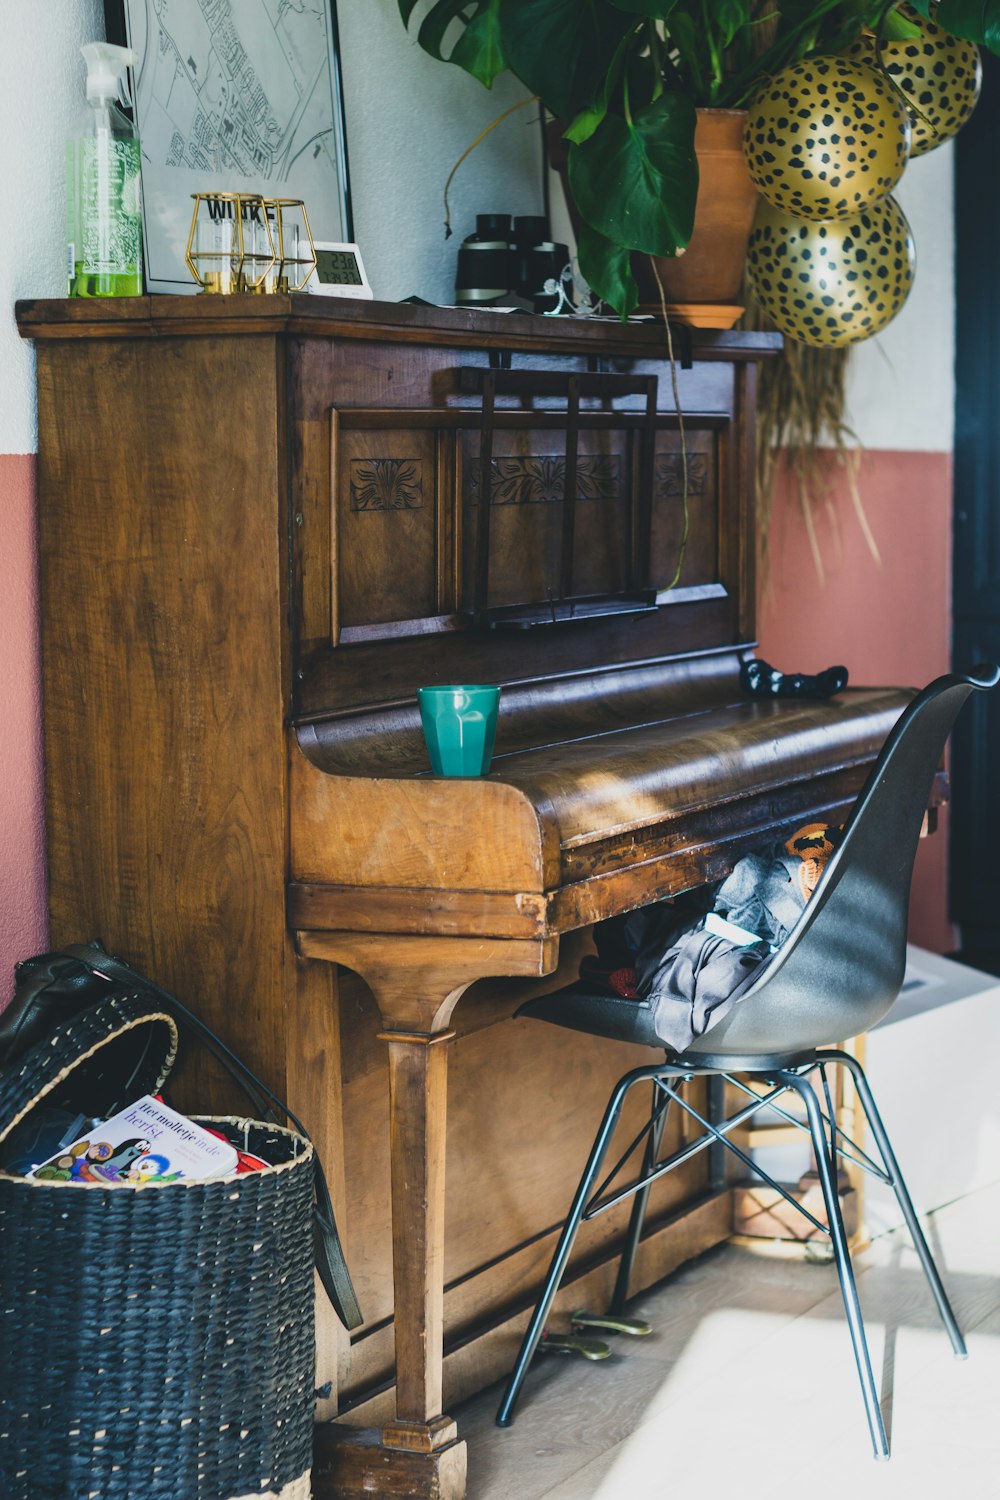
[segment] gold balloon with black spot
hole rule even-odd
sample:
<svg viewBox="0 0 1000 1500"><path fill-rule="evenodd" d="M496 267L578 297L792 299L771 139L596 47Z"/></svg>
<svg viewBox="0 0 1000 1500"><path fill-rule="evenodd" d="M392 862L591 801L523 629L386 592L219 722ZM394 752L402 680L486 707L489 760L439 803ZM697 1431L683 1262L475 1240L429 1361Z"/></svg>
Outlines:
<svg viewBox="0 0 1000 1500"><path fill-rule="evenodd" d="M839 219L854 215L891 192L901 176L909 156L910 126L906 108L880 71L867 64L835 55L802 61L772 76L751 102L744 134L744 149L754 184L769 203L800 218L820 220Z"/></svg>
<svg viewBox="0 0 1000 1500"><path fill-rule="evenodd" d="M825 222L808 222L761 201L748 247L747 271L758 301L780 333L816 347L842 347L865 340L883 329L902 308L912 285L915 268L915 250L908 222L895 200L889 196L851 218Z"/></svg>
<svg viewBox="0 0 1000 1500"><path fill-rule="evenodd" d="M982 83L982 62L979 48L974 43L956 38L934 22L905 7L905 18L921 28L921 38L905 41L883 42L877 52L874 37L862 37L846 51L845 56L874 65L880 64L909 102L912 131L911 156L924 154L953 137L969 118L978 100Z"/></svg>

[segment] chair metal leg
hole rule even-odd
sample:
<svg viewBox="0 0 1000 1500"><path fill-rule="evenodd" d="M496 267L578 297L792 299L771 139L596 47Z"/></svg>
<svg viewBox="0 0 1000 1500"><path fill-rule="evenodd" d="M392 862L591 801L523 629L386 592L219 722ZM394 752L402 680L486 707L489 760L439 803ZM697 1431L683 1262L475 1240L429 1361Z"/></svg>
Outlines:
<svg viewBox="0 0 1000 1500"><path fill-rule="evenodd" d="M539 1343L551 1305L561 1282L582 1218L616 1126L625 1096L633 1084L649 1076L649 1069L635 1071L621 1079L613 1092L557 1244L541 1294L524 1337L495 1419L498 1426L508 1427L513 1419L513 1410L529 1366Z"/></svg>
<svg viewBox="0 0 1000 1500"><path fill-rule="evenodd" d="M775 1075L798 1092L806 1108L824 1198L835 1259L874 1451L875 1459L888 1459L889 1447L874 1379L837 1189L836 1175L824 1129L822 1115L815 1091L807 1079L794 1073L783 1071Z"/></svg>
<svg viewBox="0 0 1000 1500"><path fill-rule="evenodd" d="M963 1359L968 1357L966 1345L947 1296L936 1265L922 1230L864 1071L857 1059L845 1052L838 1051L828 1055L851 1071L857 1092L918 1255L956 1357Z"/></svg>
<svg viewBox="0 0 1000 1500"><path fill-rule="evenodd" d="M719 1125L725 1118L725 1100L726 1078L720 1074L708 1075L707 1084L707 1099L706 1118L711 1125ZM722 1191L725 1187L727 1154L725 1144L717 1139L709 1149L709 1187L712 1192Z"/></svg>
<svg viewBox="0 0 1000 1500"><path fill-rule="evenodd" d="M650 1189L648 1185L636 1192L633 1202L625 1245L622 1254L609 1309L612 1315L619 1316L623 1313L628 1297L631 1274L642 1231ZM667 1097L661 1100L658 1085L653 1080L652 1087L650 1132L647 1142L643 1166L643 1173L651 1172L656 1165L671 1100Z"/></svg>

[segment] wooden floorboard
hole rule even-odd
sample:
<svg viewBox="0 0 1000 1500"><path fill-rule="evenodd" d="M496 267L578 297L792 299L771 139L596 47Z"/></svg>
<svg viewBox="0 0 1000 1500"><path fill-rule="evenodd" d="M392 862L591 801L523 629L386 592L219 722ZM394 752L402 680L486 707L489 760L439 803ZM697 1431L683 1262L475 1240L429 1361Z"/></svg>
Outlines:
<svg viewBox="0 0 1000 1500"><path fill-rule="evenodd" d="M807 1493L811 1500L897 1500L937 1496L950 1500L1000 1500L1000 1187L998 1183L937 1211L928 1221L928 1235L969 1345L969 1361L955 1360L905 1230L886 1235L856 1259L858 1283L894 1456L887 1465L873 1460L835 1271L828 1265L769 1259L735 1247L720 1247L635 1301L632 1310L656 1326L648 1339L614 1340L612 1358L593 1364L549 1355L532 1367L514 1426L502 1432L492 1423L501 1388L495 1386L457 1410L460 1427L469 1444L469 1500L636 1500L694 1492L766 1500L785 1493Z"/></svg>

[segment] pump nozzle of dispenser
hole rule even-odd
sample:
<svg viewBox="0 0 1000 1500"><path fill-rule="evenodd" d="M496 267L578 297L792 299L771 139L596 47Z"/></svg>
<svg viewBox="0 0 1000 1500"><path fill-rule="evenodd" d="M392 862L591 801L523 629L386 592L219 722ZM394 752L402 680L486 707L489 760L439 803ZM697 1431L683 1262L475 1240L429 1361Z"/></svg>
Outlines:
<svg viewBox="0 0 1000 1500"><path fill-rule="evenodd" d="M87 66L86 93L88 101L103 101L117 98L119 102L127 107L131 107L133 102L128 86L126 70L130 66L135 66L139 60L135 50L108 43L91 43L80 47Z"/></svg>

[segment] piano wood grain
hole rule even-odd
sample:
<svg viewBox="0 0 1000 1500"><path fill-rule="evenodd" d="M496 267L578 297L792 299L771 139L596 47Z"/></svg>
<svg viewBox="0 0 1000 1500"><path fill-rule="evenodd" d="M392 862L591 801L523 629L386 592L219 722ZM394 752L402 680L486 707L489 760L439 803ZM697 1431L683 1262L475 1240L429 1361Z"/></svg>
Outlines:
<svg viewBox="0 0 1000 1500"><path fill-rule="evenodd" d="M488 778L469 782L432 778L411 769L425 761L409 714L359 716L339 741L338 724L307 728L313 755L293 757L291 923L302 931L338 927L390 933L459 933L506 937L558 934L723 876L747 850L789 834L804 819L842 822L872 759L910 696L899 689L850 690L832 702L751 701L738 688L738 659L715 657L692 699L637 692L626 674L617 674L583 705L571 697L564 713L557 699L526 700L527 729L541 744L517 745L526 728L519 712ZM378 777L335 774L319 766L364 767L364 723L372 740L384 730ZM393 748L402 773L391 775Z"/></svg>
<svg viewBox="0 0 1000 1500"><path fill-rule="evenodd" d="M37 342L42 640L52 937L57 944L99 935L190 1002L306 1120L325 1159L368 1322L354 1342L324 1316L318 1379L376 1431L339 1443L351 1460L326 1492L345 1495L461 1493L465 1447L442 1406L495 1375L533 1287L607 1080L624 1065L621 1052L510 1020L518 995L568 981L595 921L724 872L742 852L814 814L841 818L899 701L889 694L818 709L749 708L734 689L740 657L754 648L754 365L778 347L769 335L695 334L678 385L695 477L687 498L691 535L679 589L647 614L507 632L474 629L465 596L478 436L476 402L461 371L506 365L561 374L603 370L658 380L653 496L655 569L679 557L685 501L678 483L679 425L662 329L291 297L20 303L19 329ZM517 539L535 538L548 560L564 500L565 423L552 403L506 400L499 422L497 596L518 600L532 580L559 587ZM574 531L588 588L620 582L636 496L636 405L631 397L581 406L587 517ZM459 680L504 684L496 769L482 782L441 781L427 775L414 696L418 685ZM640 1286L728 1232L729 1193L709 1195L705 1164L695 1163L655 1222L639 1263ZM227 1113L236 1102L213 1067L191 1058L177 1080L180 1104ZM606 1285L621 1226L602 1220L586 1284ZM323 1441L317 1495L339 1439ZM491 1212L477 1213L488 1159Z"/></svg>
<svg viewBox="0 0 1000 1500"><path fill-rule="evenodd" d="M290 754L292 859L295 880L362 887L383 885L419 889L441 887L504 891L542 890L558 881L559 843L553 820L540 820L537 806L519 789L488 780L464 780L337 777L318 770L293 744Z"/></svg>

